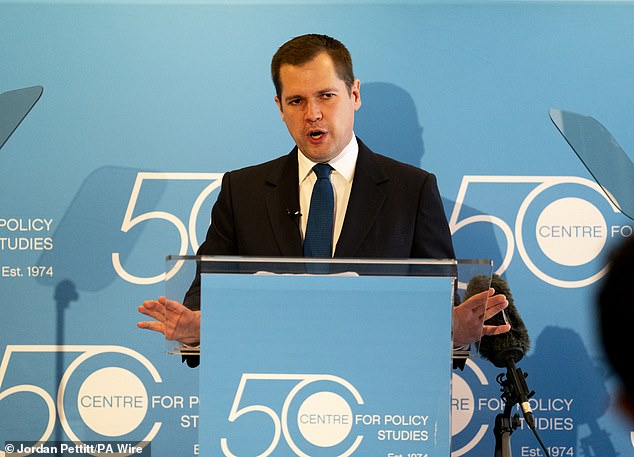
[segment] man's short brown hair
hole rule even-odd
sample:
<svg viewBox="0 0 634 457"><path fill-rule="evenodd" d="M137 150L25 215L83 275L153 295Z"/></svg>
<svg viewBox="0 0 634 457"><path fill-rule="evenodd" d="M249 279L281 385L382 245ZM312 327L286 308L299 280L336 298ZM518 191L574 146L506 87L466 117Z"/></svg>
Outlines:
<svg viewBox="0 0 634 457"><path fill-rule="evenodd" d="M271 73L276 92L277 97L281 99L282 87L280 76L280 72L281 66L285 64L294 65L300 65L308 62L322 52L326 52L332 59L338 77L343 80L350 94L355 78L354 77L351 55L345 46L339 41L326 35L316 34L307 34L293 38L282 45L273 56L271 64Z"/></svg>

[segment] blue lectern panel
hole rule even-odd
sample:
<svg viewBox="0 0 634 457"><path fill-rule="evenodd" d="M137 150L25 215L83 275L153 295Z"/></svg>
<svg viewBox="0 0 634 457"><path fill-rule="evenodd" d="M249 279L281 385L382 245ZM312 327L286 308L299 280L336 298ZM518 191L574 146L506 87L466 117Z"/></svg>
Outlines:
<svg viewBox="0 0 634 457"><path fill-rule="evenodd" d="M407 277L242 275L210 274L202 278L202 336L200 386L201 406L200 455L248 456L267 455L333 456L348 455L409 455L448 456L450 447L451 311L452 278Z"/></svg>

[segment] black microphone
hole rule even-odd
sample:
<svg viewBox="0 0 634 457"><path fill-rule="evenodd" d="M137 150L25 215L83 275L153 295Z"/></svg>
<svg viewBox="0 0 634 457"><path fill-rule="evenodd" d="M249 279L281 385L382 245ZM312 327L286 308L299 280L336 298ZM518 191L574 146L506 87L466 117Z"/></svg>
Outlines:
<svg viewBox="0 0 634 457"><path fill-rule="evenodd" d="M496 273L491 278L490 287L494 289L496 294L504 294L508 302L509 307L484 322L489 325L502 325L506 323L505 316L511 326L511 331L499 335L483 336L478 344L478 350L482 357L492 362L496 367L507 368L507 382L511 384L513 392L510 399L518 402L529 427L534 428L534 418L528 400L534 393L529 391L525 381L526 375L514 365L521 360L530 347L530 339L525 325L515 305L508 283ZM468 284L465 295L465 299L489 288L489 277L483 275L472 278Z"/></svg>
<svg viewBox="0 0 634 457"><path fill-rule="evenodd" d="M514 302L508 283L496 273L491 278L490 287L495 289L495 294L502 294L506 296L509 307L484 322L488 325L505 325L505 315L511 327L510 331L502 334L482 337L478 345L479 353L486 359L490 361L497 367L506 367L509 359L517 363L531 347L528 332ZM489 288L489 277L483 275L473 277L466 288L465 299Z"/></svg>
<svg viewBox="0 0 634 457"><path fill-rule="evenodd" d="M292 218L297 218L301 216L301 212L298 210L291 210L290 208L286 208L285 210L287 215L288 216Z"/></svg>

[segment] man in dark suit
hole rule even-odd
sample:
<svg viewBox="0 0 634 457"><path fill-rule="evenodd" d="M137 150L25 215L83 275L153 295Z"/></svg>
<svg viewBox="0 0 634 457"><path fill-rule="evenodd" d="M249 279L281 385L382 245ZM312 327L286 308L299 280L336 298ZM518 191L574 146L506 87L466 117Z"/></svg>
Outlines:
<svg viewBox="0 0 634 457"><path fill-rule="evenodd" d="M197 255L222 255L299 257L303 256L311 209L311 194L317 178L312 168L317 164L328 164L334 202L330 243L326 256L345 258L424 258L451 259L455 257L449 229L434 175L418 168L395 161L372 151L353 134L354 114L361 107L360 83L353 75L351 57L344 45L331 37L311 34L297 37L282 45L272 59L271 70L281 117L296 145L290 154L266 163L225 173L218 199L213 208L211 222L205 241L200 247ZM491 335L508 331L509 325L482 327L482 319L492 316L508 305L503 295L492 296L492 289L473 296L454 310L454 344L458 346L476 342L482 334ZM158 301L148 300L138 310L157 321L140 322L139 327L164 333L168 338L191 344L198 341L199 315L174 301L161 297ZM196 279L187 297L197 296L198 284Z"/></svg>

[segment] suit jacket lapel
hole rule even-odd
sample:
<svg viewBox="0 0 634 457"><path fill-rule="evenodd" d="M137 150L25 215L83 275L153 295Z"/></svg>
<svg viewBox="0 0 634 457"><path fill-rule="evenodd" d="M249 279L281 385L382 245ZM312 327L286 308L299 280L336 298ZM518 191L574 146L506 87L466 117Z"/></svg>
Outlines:
<svg viewBox="0 0 634 457"><path fill-rule="evenodd" d="M294 148L282 163L280 167L275 168L266 178L267 187L266 194L266 201L268 216L274 235L282 256L287 257L302 257L302 244L299 226L299 217L292 213L299 211L297 148Z"/></svg>
<svg viewBox="0 0 634 457"><path fill-rule="evenodd" d="M382 168L375 160L371 150L359 140L359 154L357 160L352 188L341 233L335 251L335 257L355 257L357 250L374 224L384 203L386 196L380 184L389 179Z"/></svg>

